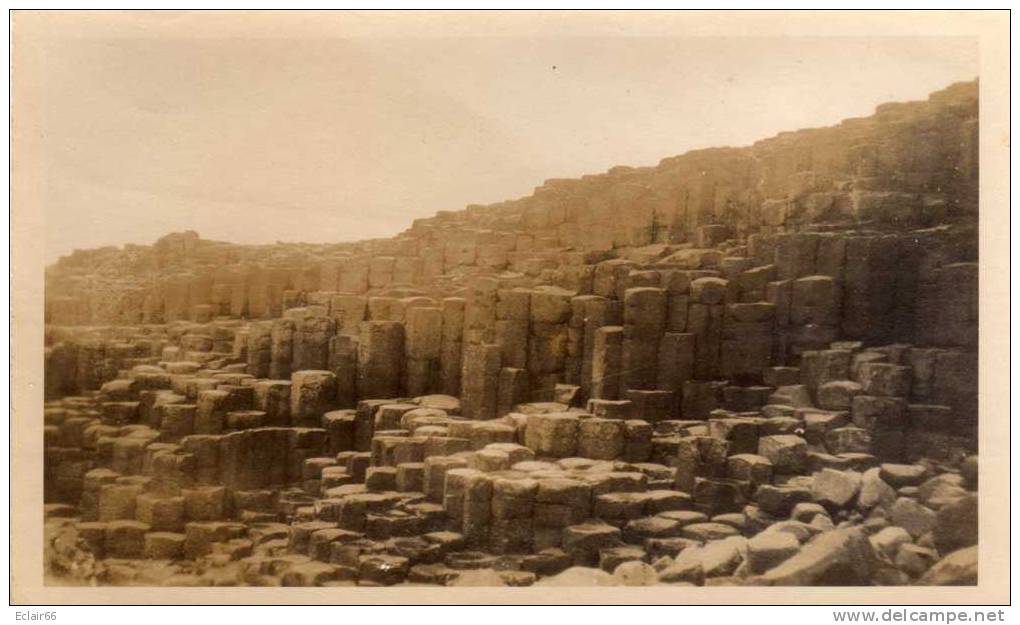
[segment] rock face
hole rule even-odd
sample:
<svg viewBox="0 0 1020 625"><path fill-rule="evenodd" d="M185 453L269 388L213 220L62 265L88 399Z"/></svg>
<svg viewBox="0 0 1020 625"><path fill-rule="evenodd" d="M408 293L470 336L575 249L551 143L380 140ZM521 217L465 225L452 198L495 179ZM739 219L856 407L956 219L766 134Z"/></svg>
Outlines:
<svg viewBox="0 0 1020 625"><path fill-rule="evenodd" d="M794 556L767 572L763 577L765 582L772 585L819 585L826 586L867 585L870 581L873 568L873 553L866 537L858 530L833 530L815 537Z"/></svg>
<svg viewBox="0 0 1020 625"><path fill-rule="evenodd" d="M922 102L884 105L871 117L770 138L747 148L696 151L642 169L622 167L578 180L549 180L526 199L439 213L393 238L332 245L284 244L248 246L203 240L194 231L168 235L153 245L76 252L46 270L45 481L49 571L79 583L170 585L542 585L974 583L976 545L977 87L954 85Z"/></svg>
<svg viewBox="0 0 1020 625"><path fill-rule="evenodd" d="M932 567L922 578L919 583L923 585L944 585L949 586L976 585L978 573L977 558L977 547L974 546L950 553Z"/></svg>

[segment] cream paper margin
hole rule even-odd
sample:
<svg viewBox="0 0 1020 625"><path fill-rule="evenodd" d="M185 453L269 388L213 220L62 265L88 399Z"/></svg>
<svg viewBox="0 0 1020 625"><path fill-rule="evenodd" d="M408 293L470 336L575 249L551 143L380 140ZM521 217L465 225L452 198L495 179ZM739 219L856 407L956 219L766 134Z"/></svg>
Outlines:
<svg viewBox="0 0 1020 625"><path fill-rule="evenodd" d="M866 11L516 11L512 12L348 11L219 11L203 13L186 36L273 36L285 31L291 36L474 36L531 36L562 37L600 35L699 37L783 36L961 36L978 38L980 53L980 433L980 511L979 586L971 587L760 588L756 587L538 588L441 588L437 587L349 588L138 588L43 586L42 578L43 244L46 218L34 195L40 173L19 165L34 160L21 130L34 111L18 106L34 89L31 51L53 20L69 20L111 36L137 30L142 14L118 11L16 11L12 13L11 236L11 601L16 604L592 604L1001 604L1009 601L1009 188L1009 12L1003 11ZM156 27L151 36L167 36Z"/></svg>

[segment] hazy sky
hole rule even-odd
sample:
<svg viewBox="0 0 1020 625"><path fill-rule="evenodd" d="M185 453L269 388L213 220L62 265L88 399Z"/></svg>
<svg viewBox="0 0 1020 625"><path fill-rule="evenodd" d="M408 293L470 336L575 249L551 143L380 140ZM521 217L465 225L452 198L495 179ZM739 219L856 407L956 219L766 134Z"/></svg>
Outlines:
<svg viewBox="0 0 1020 625"><path fill-rule="evenodd" d="M32 173L33 205L16 204L17 210L43 210L47 262L74 249L110 244L147 243L171 230L196 229L205 237L238 242L337 241L396 234L419 216L527 195L545 179L601 172L615 165L653 165L664 157L703 147L747 144L785 130L834 124L844 118L870 114L879 102L925 98L931 91L978 76L977 47L972 39L928 37L793 37L638 36L593 29L594 36L552 36L540 29L511 36L462 36L463 29L412 37L404 33L360 35L337 20L309 31L286 19L247 30L239 19L228 30L198 29L195 15L122 16L110 13L87 23L73 16L15 27L15 73L31 74L30 86L15 90L15 120L21 137L14 154Z"/></svg>

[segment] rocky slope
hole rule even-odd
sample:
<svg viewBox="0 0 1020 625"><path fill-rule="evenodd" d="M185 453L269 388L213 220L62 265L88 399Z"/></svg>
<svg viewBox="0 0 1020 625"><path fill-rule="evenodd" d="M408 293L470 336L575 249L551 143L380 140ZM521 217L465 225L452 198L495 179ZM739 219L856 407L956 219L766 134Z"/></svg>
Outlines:
<svg viewBox="0 0 1020 625"><path fill-rule="evenodd" d="M786 133L745 148L703 150L663 160L656 168L617 167L602 175L548 181L527 198L437 214L390 238L332 245L241 245L203 240L194 232L170 234L153 245L76 252L47 269L45 447L48 569L66 583L201 585L856 584L975 583L977 530L977 83L937 91L927 101L882 105L873 116L827 128Z"/></svg>

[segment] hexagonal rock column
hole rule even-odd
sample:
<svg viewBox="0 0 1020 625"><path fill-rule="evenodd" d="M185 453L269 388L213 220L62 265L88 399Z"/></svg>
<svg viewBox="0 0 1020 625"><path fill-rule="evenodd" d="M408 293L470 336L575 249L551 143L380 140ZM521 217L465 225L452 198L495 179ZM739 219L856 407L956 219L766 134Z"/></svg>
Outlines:
<svg viewBox="0 0 1020 625"><path fill-rule="evenodd" d="M361 333L358 345L358 391L361 398L379 399L396 397L401 394L404 353L404 327L400 323L391 321L370 321L361 323Z"/></svg>
<svg viewBox="0 0 1020 625"><path fill-rule="evenodd" d="M530 305L531 291L515 287L514 289L498 289L497 295L495 329L496 341L501 346L503 366L515 368L525 368L527 364Z"/></svg>
<svg viewBox="0 0 1020 625"><path fill-rule="evenodd" d="M480 277L472 280L468 287L463 325L463 341L469 345L476 345L496 341L495 329L497 298L499 283L495 278Z"/></svg>
<svg viewBox="0 0 1020 625"><path fill-rule="evenodd" d="M464 416L470 419L492 419L498 416L497 414L501 351L500 346L491 344L469 345L465 348L462 375L461 409Z"/></svg>
<svg viewBox="0 0 1020 625"><path fill-rule="evenodd" d="M272 321L269 377L276 379L290 379L293 351L293 340L295 325L294 320L281 318Z"/></svg>
<svg viewBox="0 0 1020 625"><path fill-rule="evenodd" d="M693 280L690 285L691 303L688 310L687 331L696 335L695 344L696 352L695 377L699 379L711 379L717 377L718 371L724 319L724 306L729 286L728 281L713 277L704 277Z"/></svg>
<svg viewBox="0 0 1020 625"><path fill-rule="evenodd" d="M338 335L357 337L360 332L360 324L365 320L367 312L367 297L350 293L341 293L333 296L330 301L330 308L331 314L336 322L336 331Z"/></svg>
<svg viewBox="0 0 1020 625"><path fill-rule="evenodd" d="M597 329L594 335L590 386L592 398L598 399L615 400L621 398L622 354L624 328L620 326L605 326Z"/></svg>
<svg viewBox="0 0 1020 625"><path fill-rule="evenodd" d="M292 370L322 370L328 366L329 350L329 343L336 330L335 320L323 314L315 314L318 307L309 307L305 315L295 321L295 331L293 339Z"/></svg>
<svg viewBox="0 0 1020 625"><path fill-rule="evenodd" d="M291 406L290 408L292 382L287 380L260 380L253 385L254 397L253 404L256 409L266 413L266 425L275 426L286 426L291 424Z"/></svg>
<svg viewBox="0 0 1020 625"><path fill-rule="evenodd" d="M791 336L791 346L794 353L809 350L823 349L837 338L840 318L840 286L830 276L807 276L793 281L791 285L790 314L789 321L794 330Z"/></svg>
<svg viewBox="0 0 1020 625"><path fill-rule="evenodd" d="M659 390L673 391L678 399L681 396L684 383L693 378L695 357L695 334L683 333L665 332L659 344L657 379L657 386Z"/></svg>
<svg viewBox="0 0 1020 625"><path fill-rule="evenodd" d="M290 401L291 422L295 425L303 427L319 427L323 414L335 407L336 380L332 372L321 370L294 371L291 380L291 394Z"/></svg>
<svg viewBox="0 0 1020 625"><path fill-rule="evenodd" d="M626 442L626 427L624 421L592 417L580 421L577 449L577 455L582 457L603 460L613 460L624 454Z"/></svg>
<svg viewBox="0 0 1020 625"><path fill-rule="evenodd" d="M622 350L622 379L623 389L654 389L657 382L658 348L665 329L667 309L666 293L663 289L648 287L629 288L625 293L624 304L624 334Z"/></svg>
<svg viewBox="0 0 1020 625"><path fill-rule="evenodd" d="M525 431L525 445L539 456L543 456L561 458L573 456L577 453L579 433L580 419L576 413L559 412L553 413L528 415ZM594 449L595 445L589 445Z"/></svg>
<svg viewBox="0 0 1020 625"><path fill-rule="evenodd" d="M257 378L264 378L269 376L270 372L272 338L271 340L272 323L266 322L254 322L249 325L247 339L248 346L247 351L247 372Z"/></svg>
<svg viewBox="0 0 1020 625"><path fill-rule="evenodd" d="M197 392L196 413L194 417L193 430L195 434L219 434L223 429L229 401L229 392L218 390L205 390Z"/></svg>
<svg viewBox="0 0 1020 625"><path fill-rule="evenodd" d="M775 318L775 305L765 302L729 304L725 308L724 320L720 350L720 374L731 380L756 382L760 380L762 370L770 365L772 354L772 336Z"/></svg>
<svg viewBox="0 0 1020 625"><path fill-rule="evenodd" d="M818 388L827 382L849 379L851 362L853 354L846 350L823 349L825 350L810 350L802 352L800 363L800 382L806 386L812 398L817 397Z"/></svg>
<svg viewBox="0 0 1020 625"><path fill-rule="evenodd" d="M368 288L368 263L366 259L362 257L346 259L342 264L338 284L338 289L343 292L347 292L357 294L364 294Z"/></svg>
<svg viewBox="0 0 1020 625"><path fill-rule="evenodd" d="M574 292L556 287L539 287L531 293L530 320L530 331L528 339L527 369L530 375L530 391L533 399L541 401L553 400L556 384L563 382L568 352L568 324L571 314L571 302Z"/></svg>
<svg viewBox="0 0 1020 625"><path fill-rule="evenodd" d="M330 341L328 368L334 375L336 379L336 405L345 408L351 408L355 406L358 398L357 381L357 368L358 337L344 334L337 334Z"/></svg>
<svg viewBox="0 0 1020 625"><path fill-rule="evenodd" d="M440 348L440 389L442 393L459 397L461 389L461 372L464 328L465 300L461 298L444 298L441 303L442 315L441 343Z"/></svg>
<svg viewBox="0 0 1020 625"><path fill-rule="evenodd" d="M500 370L498 386L497 415L504 415L512 411L513 407L518 404L527 402L529 397L528 387L529 381L526 369L504 367Z"/></svg>
<svg viewBox="0 0 1020 625"><path fill-rule="evenodd" d="M439 391L440 357L443 315L439 307L412 307L405 312L405 351L407 358L405 365L405 389L410 396L420 396Z"/></svg>
<svg viewBox="0 0 1020 625"><path fill-rule="evenodd" d="M592 396L592 370L595 346L595 337L597 330L604 326L617 325L622 322L621 306L619 302L595 295L574 297L571 301L574 309L581 308L580 314L582 318L581 335L581 357L579 383L582 389L582 397L587 398Z"/></svg>

